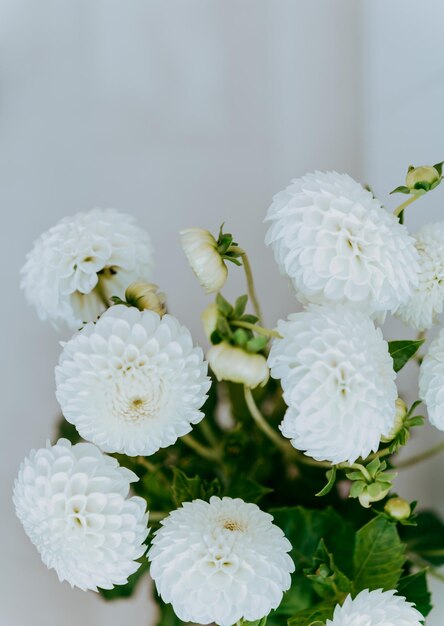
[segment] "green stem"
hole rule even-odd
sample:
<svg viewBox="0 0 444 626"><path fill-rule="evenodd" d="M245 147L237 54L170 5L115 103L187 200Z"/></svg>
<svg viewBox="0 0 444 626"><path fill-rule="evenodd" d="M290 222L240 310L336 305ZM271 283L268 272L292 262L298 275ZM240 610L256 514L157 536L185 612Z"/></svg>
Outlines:
<svg viewBox="0 0 444 626"><path fill-rule="evenodd" d="M220 457L219 452L202 444L190 435L185 435L181 437L181 441L196 452L198 454L204 458L211 461L219 461Z"/></svg>
<svg viewBox="0 0 444 626"><path fill-rule="evenodd" d="M404 202L397 207L393 212L394 216L396 217L400 217L403 212L405 208L415 201L421 196L419 195L413 195L410 197Z"/></svg>
<svg viewBox="0 0 444 626"><path fill-rule="evenodd" d="M261 431L280 449L287 455L289 451L286 441L272 428L266 420L257 406L250 388L245 386L244 387L244 393L246 404L253 419Z"/></svg>
<svg viewBox="0 0 444 626"><path fill-rule="evenodd" d="M398 462L395 467L397 469L403 469L411 467L421 462L439 454L444 451L444 440L435 446L423 452L409 458L403 461Z"/></svg>
<svg viewBox="0 0 444 626"><path fill-rule="evenodd" d="M199 427L203 435L211 447L218 447L219 442L208 421L208 418L204 418L203 420L199 422Z"/></svg>
<svg viewBox="0 0 444 626"><path fill-rule="evenodd" d="M374 481L373 480L369 473L364 465L358 463L354 463L350 464L346 463L347 464L342 464L340 465L345 465L345 468L356 469L360 471L364 476L368 483L372 483Z"/></svg>
<svg viewBox="0 0 444 626"><path fill-rule="evenodd" d="M169 513L168 512L160 511L150 511L149 514L149 522L156 522L160 521L166 517L167 517Z"/></svg>
<svg viewBox="0 0 444 626"><path fill-rule="evenodd" d="M237 320L233 321L230 320L230 325L251 330L260 335L271 338L282 338L282 336L276 331L259 326L259 325Z"/></svg>
<svg viewBox="0 0 444 626"><path fill-rule="evenodd" d="M156 466L143 456L138 456L136 460L139 465L141 465L151 472L156 470Z"/></svg>
<svg viewBox="0 0 444 626"><path fill-rule="evenodd" d="M254 309L255 313L259 320L263 319L262 318L261 310L258 298L256 292L254 282L253 275L250 263L247 255L245 251L241 248L237 246L231 246L230 251L236 252L241 255L242 260L247 283L247 288L250 299Z"/></svg>

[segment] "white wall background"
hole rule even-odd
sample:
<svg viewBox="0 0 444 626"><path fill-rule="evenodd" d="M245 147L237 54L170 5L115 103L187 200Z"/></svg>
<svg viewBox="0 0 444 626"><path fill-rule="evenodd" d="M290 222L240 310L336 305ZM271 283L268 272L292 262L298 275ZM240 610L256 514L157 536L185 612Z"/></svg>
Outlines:
<svg viewBox="0 0 444 626"><path fill-rule="evenodd" d="M59 354L58 336L26 307L18 287L18 271L34 238L64 215L96 206L112 206L135 214L152 235L157 253L156 281L167 291L171 309L202 339L198 315L205 302L178 245L177 232L183 227L197 225L216 229L223 219L250 252L269 323L295 308L294 300L263 244L263 216L273 193L286 185L290 178L315 168L343 170L372 183L381 196L401 181L408 162L441 161L443 146L439 115L443 99L443 65L439 54L444 6L439 1L423 0L421 10L427 17L427 32L418 29L418 4L412 0L379 1L332 0L135 0L126 3L115 0L0 0L0 161L2 305L0 309L3 355L2 377L3 433L1 443L0 624L7 626L92 626L150 623L148 591L143 588L136 601L107 605L97 598L62 585L42 565L15 518L10 501L12 483L22 456L51 436L57 407L54 396L53 368ZM438 503L439 481L432 479L432 470L442 468L442 460L420 467L404 486L429 503ZM436 198L427 210L438 217ZM237 292L241 273L232 282L232 293ZM441 624L438 609L431 626Z"/></svg>

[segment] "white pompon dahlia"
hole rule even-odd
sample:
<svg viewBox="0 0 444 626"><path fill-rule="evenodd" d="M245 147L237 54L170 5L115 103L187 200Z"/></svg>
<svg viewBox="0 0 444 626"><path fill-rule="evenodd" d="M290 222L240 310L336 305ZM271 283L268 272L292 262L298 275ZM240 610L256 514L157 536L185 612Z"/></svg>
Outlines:
<svg viewBox="0 0 444 626"><path fill-rule="evenodd" d="M80 443L72 446L68 440L60 439L55 445L32 451L21 465L14 487L13 499L17 515L22 523L26 533L39 552L43 561L48 568L55 569L60 581L67 580L71 585L85 590L112 589L114 585L124 585L129 577L141 564L135 561L144 554L146 549L144 542L148 534L148 517L145 500L136 496L128 497L130 484L138 479L134 473L118 464L117 460L101 453L97 447L89 443Z"/></svg>
<svg viewBox="0 0 444 626"><path fill-rule="evenodd" d="M331 172L316 172L294 180L286 189L275 196L266 218L270 225L266 238L266 244L271 246L280 270L292 280L298 298L304 303L350 303L370 314L394 310L409 298L413 287L417 284L418 254L406 229L392 214L388 213L372 195L348 175Z"/></svg>
<svg viewBox="0 0 444 626"><path fill-rule="evenodd" d="M281 428L283 435L291 439L293 446L319 461L329 461L334 464L347 461L351 463L361 456L365 458L371 452L377 450L382 436L388 436L395 422L397 392L392 359L380 329L376 329L371 319L362 312L339 305L330 308L313 306L307 311L290 315L288 321L279 321L278 330L282 338L273 341L268 361L273 377L281 380L285 400L288 406Z"/></svg>
<svg viewBox="0 0 444 626"><path fill-rule="evenodd" d="M429 347L428 351L420 366L419 383L419 396L426 405L430 422L438 429L444 431L444 329L442 329L439 334L432 342Z"/></svg>
<svg viewBox="0 0 444 626"><path fill-rule="evenodd" d="M150 280L153 263L152 245L148 234L134 223L134 218L112 209L96 209L65 218L38 238L28 255L22 273L21 285L29 302L35 306L41 320L50 319L55 325L65 321L72 329L78 327L81 323L94 320L105 308L104 301L113 296L124 297L125 288L135 280Z"/></svg>
<svg viewBox="0 0 444 626"><path fill-rule="evenodd" d="M170 446L204 417L200 409L204 402L210 385L202 350L194 346L190 332L171 315L164 315L161 319L156 312L118 305L107 310L96 323L90 323L65 344L56 371L56 395L65 418L76 427L82 437L94 443L106 452L120 452L131 456L152 454L161 448Z"/></svg>
<svg viewBox="0 0 444 626"><path fill-rule="evenodd" d="M218 245L216 240L209 231L199 228L190 228L180 232L184 252L193 271L207 294L219 291L225 283L228 273L227 268L218 250Z"/></svg>
<svg viewBox="0 0 444 626"><path fill-rule="evenodd" d="M444 301L444 250L443 246L444 236L444 222L425 224L416 235L416 245L419 255L419 271L418 275L419 283L407 301L399 307L396 313L404 322L421 331L428 329L437 321L437 317L442 313Z"/></svg>
<svg viewBox="0 0 444 626"><path fill-rule="evenodd" d="M151 562L150 573L164 602L171 603L176 614L182 621L203 624L214 622L220 626L230 626L243 618L250 621L261 619L280 604L283 594L290 586L294 564L288 553L292 547L280 528L272 523L272 516L262 511L254 504L245 503L242 499L222 498L212 496L209 503L199 500L185 503L161 522L162 526L155 535L148 556Z"/></svg>
<svg viewBox="0 0 444 626"><path fill-rule="evenodd" d="M422 626L424 618L412 603L408 602L405 598L397 595L395 590L385 591L381 589L371 591L367 589L362 591L353 599L348 595L342 606L336 606L332 620L327 619L326 626Z"/></svg>

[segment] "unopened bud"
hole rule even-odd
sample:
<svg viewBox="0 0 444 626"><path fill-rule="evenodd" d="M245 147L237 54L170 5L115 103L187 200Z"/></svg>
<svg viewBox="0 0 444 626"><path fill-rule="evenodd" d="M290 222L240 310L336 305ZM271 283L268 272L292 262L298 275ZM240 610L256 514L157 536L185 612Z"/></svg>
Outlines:
<svg viewBox="0 0 444 626"><path fill-rule="evenodd" d="M207 294L219 291L225 283L227 277L228 271L223 259L218 250L218 244L216 240L210 232L206 230L198 228L191 228L180 232L183 249L190 265L196 276Z"/></svg>
<svg viewBox="0 0 444 626"><path fill-rule="evenodd" d="M375 482L367 485L359 496L359 501L361 505L365 508L369 508L373 502L377 502L385 498L391 488L391 484L386 483L382 482Z"/></svg>
<svg viewBox="0 0 444 626"><path fill-rule="evenodd" d="M395 497L388 500L384 508L385 512L396 521L401 521L405 520L409 518L411 514L411 509L410 505L407 501L402 498Z"/></svg>
<svg viewBox="0 0 444 626"><path fill-rule="evenodd" d="M166 312L166 297L164 293L158 291L158 286L154 284L137 281L129 285L125 292L125 296L127 303L141 310L151 310L157 313L161 318Z"/></svg>
<svg viewBox="0 0 444 626"><path fill-rule="evenodd" d="M206 337L210 340L212 334L216 329L217 321L220 314L218 307L215 302L213 302L205 308L201 315L201 319Z"/></svg>
<svg viewBox="0 0 444 626"><path fill-rule="evenodd" d="M421 166L410 168L406 176L406 185L409 189L414 190L423 189L427 191L436 183L440 180L441 176L437 169L432 166Z"/></svg>
<svg viewBox="0 0 444 626"><path fill-rule="evenodd" d="M207 360L217 379L220 381L224 380L243 384L252 389L267 382L269 377L269 372L266 359L262 354L248 352L239 347L233 346L226 342L222 342L211 347L207 354Z"/></svg>
<svg viewBox="0 0 444 626"><path fill-rule="evenodd" d="M393 426L388 435L380 438L383 443L388 443L394 439L403 427L405 418L408 412L407 406L401 398L397 398L396 403L396 410L394 422Z"/></svg>

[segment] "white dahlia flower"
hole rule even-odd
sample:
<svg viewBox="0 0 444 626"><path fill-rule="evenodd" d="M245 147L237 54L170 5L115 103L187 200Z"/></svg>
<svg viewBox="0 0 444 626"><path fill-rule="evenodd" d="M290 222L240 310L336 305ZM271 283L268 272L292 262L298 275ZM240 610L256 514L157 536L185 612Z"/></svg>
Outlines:
<svg viewBox="0 0 444 626"><path fill-rule="evenodd" d="M204 417L200 409L205 400L210 384L201 348L194 347L189 331L170 315L165 315L161 318L154 312L118 305L107 310L96 323L90 323L65 344L56 371L56 395L65 418L76 427L82 437L94 443L107 452L120 452L131 456L152 454L161 448L170 446Z"/></svg>
<svg viewBox="0 0 444 626"><path fill-rule="evenodd" d="M14 487L13 499L17 515L22 523L26 533L39 552L43 561L48 568L55 569L60 581L67 580L71 585L85 590L112 589L114 585L125 584L129 576L141 566L136 560L144 554L146 549L144 542L148 533L148 517L145 500L139 497L128 497L130 483L138 480L136 475L128 469L119 466L117 460L102 454L97 447L89 443L80 443L73 446L67 439L60 439L55 445L32 451L21 465Z"/></svg>
<svg viewBox="0 0 444 626"><path fill-rule="evenodd" d="M212 496L209 503L199 500L185 503L161 522L162 526L155 535L148 556L151 562L150 573L164 602L170 603L181 621L202 624L215 622L220 626L230 626L243 618L250 621L261 619L280 604L283 593L290 587L291 581L290 573L294 571L294 563L287 553L293 548L280 529L272 523L272 516L262 511L254 504L249 504L240 499Z"/></svg>
<svg viewBox="0 0 444 626"><path fill-rule="evenodd" d="M382 436L388 436L394 425L395 420L397 392L392 359L380 329L376 329L371 319L361 312L340 305L330 308L313 306L307 311L291 315L288 320L278 322L278 331L282 337L273 341L268 361L273 377L280 379L288 408L281 426L282 433L291 440L292 445L319 461L329 461L334 464L347 461L351 463L361 456L365 458L371 452L377 450Z"/></svg>
<svg viewBox="0 0 444 626"><path fill-rule="evenodd" d="M219 291L225 283L228 273L227 268L218 250L218 245L216 240L209 231L199 228L190 228L180 232L183 249L190 265L197 278L207 294Z"/></svg>
<svg viewBox="0 0 444 626"><path fill-rule="evenodd" d="M111 296L124 297L125 288L133 281L150 279L153 263L152 247L148 234L136 225L132 217L110 209L95 209L63 219L37 239L22 269L22 287L29 302L35 306L41 320L49 319L54 323L65 322L72 328L78 327L81 323L94 320L104 309Z"/></svg>
<svg viewBox="0 0 444 626"><path fill-rule="evenodd" d="M294 180L287 188L276 195L265 219L271 223L265 240L267 245L271 245L280 270L292 280L298 298L304 303L350 303L370 314L393 310L408 299L413 287L417 284L418 254L406 229L392 214L388 213L372 195L348 175L331 172L316 172Z"/></svg>
<svg viewBox="0 0 444 626"><path fill-rule="evenodd" d="M428 351L420 366L419 383L419 396L426 405L430 422L438 429L444 431L444 329L442 329L439 334L432 342L429 347Z"/></svg>
<svg viewBox="0 0 444 626"><path fill-rule="evenodd" d="M425 224L416 235L416 245L419 255L419 284L413 291L409 299L395 312L404 322L421 331L428 329L437 321L437 317L442 313L444 301L444 250L443 246L444 236L444 222Z"/></svg>
<svg viewBox="0 0 444 626"><path fill-rule="evenodd" d="M380 589L371 591L367 589L362 591L353 599L348 595L342 606L336 606L332 620L327 619L326 626L422 626L424 618L411 602L407 602L405 598L397 595L395 590L385 591Z"/></svg>
<svg viewBox="0 0 444 626"><path fill-rule="evenodd" d="M208 362L218 381L228 381L243 384L252 389L260 385L262 386L266 384L269 378L269 371L266 359L262 354L254 353L250 353L239 347L233 346L226 342L222 342L212 346L207 353Z"/></svg>

